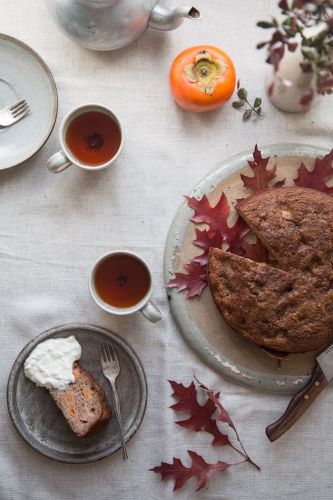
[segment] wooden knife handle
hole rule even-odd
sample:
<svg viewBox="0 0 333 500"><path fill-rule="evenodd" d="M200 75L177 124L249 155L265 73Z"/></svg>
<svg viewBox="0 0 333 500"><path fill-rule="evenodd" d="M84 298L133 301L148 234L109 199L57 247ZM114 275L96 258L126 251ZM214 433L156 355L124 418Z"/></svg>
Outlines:
<svg viewBox="0 0 333 500"><path fill-rule="evenodd" d="M267 426L266 431L267 436L271 442L275 441L289 429L304 413L314 400L328 384L328 382L323 373L318 363L316 362L312 375L308 384L291 399L285 413L274 423Z"/></svg>

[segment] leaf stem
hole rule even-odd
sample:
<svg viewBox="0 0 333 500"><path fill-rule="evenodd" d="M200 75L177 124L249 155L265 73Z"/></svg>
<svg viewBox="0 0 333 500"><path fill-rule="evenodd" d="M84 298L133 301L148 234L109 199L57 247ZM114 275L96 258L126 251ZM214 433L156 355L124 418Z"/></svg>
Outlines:
<svg viewBox="0 0 333 500"><path fill-rule="evenodd" d="M237 440L239 443L243 451L242 451L237 448L231 443L229 439L228 438L228 443L230 447L234 449L234 450L245 458L245 461L247 461L253 465L257 470L261 470L260 466L257 465L249 456L245 450L245 449L241 441L237 430L232 420L229 415L229 424L231 428L232 428L236 435ZM194 375L195 380L196 380L200 387L204 389L209 398L213 401L217 410L221 412L221 408L220 408L216 398L215 394L211 391L203 384L199 381L197 377Z"/></svg>
<svg viewBox="0 0 333 500"><path fill-rule="evenodd" d="M236 451L240 454L245 457L246 461L247 461L253 465L257 470L261 470L260 466L257 465L249 456L245 450L243 445L239 437L237 430L234 427L235 434L236 432L237 439L243 451L240 450L230 443L230 446Z"/></svg>

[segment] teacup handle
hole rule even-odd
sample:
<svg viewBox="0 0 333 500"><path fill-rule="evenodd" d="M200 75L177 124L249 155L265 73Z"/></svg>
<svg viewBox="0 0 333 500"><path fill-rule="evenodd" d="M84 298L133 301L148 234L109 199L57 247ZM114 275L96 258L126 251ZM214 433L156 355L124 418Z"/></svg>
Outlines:
<svg viewBox="0 0 333 500"><path fill-rule="evenodd" d="M63 171L72 165L72 163L63 152L64 151L59 151L50 157L47 162L47 167L49 171L56 174L61 172Z"/></svg>
<svg viewBox="0 0 333 500"><path fill-rule="evenodd" d="M161 313L157 307L152 301L148 301L147 303L140 311L150 322L154 323L162 319L162 317Z"/></svg>

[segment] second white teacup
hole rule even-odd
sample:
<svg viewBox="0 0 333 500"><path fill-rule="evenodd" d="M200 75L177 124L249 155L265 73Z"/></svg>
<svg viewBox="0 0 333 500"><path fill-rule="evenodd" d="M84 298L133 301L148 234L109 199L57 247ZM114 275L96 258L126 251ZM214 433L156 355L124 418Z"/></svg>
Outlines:
<svg viewBox="0 0 333 500"><path fill-rule="evenodd" d="M118 118L113 111L106 107L98 104L86 104L75 109L68 113L64 118L60 126L59 133L59 138L62 149L48 159L47 166L52 173L60 173L72 165L74 165L86 171L97 171L106 169L115 162L121 151L123 144L123 135L121 126Z"/></svg>
<svg viewBox="0 0 333 500"><path fill-rule="evenodd" d="M104 310L112 314L122 316L131 314L139 311L150 321L154 323L161 319L161 314L158 308L151 300L152 290L153 292L152 280L150 271L145 261L135 253L124 250L120 250L104 254L94 265L90 276L89 287L91 295L95 302Z"/></svg>

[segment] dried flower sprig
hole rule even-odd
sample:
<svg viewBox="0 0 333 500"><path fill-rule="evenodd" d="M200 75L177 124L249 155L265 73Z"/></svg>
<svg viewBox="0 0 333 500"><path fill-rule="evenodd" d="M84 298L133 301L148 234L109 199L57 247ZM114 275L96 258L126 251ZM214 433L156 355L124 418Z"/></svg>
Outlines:
<svg viewBox="0 0 333 500"><path fill-rule="evenodd" d="M273 65L275 71L277 71L279 64L285 53L286 48L291 52L295 51L300 43L303 59L300 64L302 69L305 73L316 73L318 93L323 94L332 92L333 82L333 60L332 56L333 38L333 0L280 0L277 5L281 10L281 20L272 17L270 21L258 21L257 26L264 29L274 29L271 39L259 43L256 48L260 49L266 47L268 51L268 55L266 62ZM314 35L307 36L305 29L319 26L319 28ZM297 35L300 40L297 40Z"/></svg>
<svg viewBox="0 0 333 500"><path fill-rule="evenodd" d="M234 109L239 109L246 105L247 105L247 109L243 112L243 120L246 121L250 119L253 112L258 116L262 116L262 100L260 97L256 97L254 101L253 105L249 102L248 97L248 93L246 89L242 87L240 89L240 83L238 80L237 85L237 95L239 99L233 102L232 105Z"/></svg>

